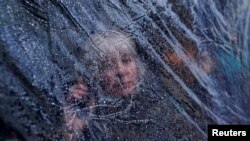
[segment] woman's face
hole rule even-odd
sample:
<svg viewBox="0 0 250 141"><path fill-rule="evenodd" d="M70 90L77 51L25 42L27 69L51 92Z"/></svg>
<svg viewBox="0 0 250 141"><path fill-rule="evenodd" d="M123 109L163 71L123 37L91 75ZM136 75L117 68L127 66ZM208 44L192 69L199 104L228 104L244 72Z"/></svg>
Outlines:
<svg viewBox="0 0 250 141"><path fill-rule="evenodd" d="M111 95L120 97L121 96L125 96L133 95L135 92L136 86L138 79L137 74L137 70L135 58L128 50L121 48L117 49L112 49L108 55L104 57L100 66L100 72L101 86Z"/></svg>

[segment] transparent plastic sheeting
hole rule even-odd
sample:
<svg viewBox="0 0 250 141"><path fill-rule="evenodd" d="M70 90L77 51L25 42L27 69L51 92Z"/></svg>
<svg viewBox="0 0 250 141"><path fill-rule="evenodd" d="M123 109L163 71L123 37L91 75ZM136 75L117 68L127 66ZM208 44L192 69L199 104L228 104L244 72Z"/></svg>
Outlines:
<svg viewBox="0 0 250 141"><path fill-rule="evenodd" d="M187 0L80 0L0 0L0 104L0 140L54 140L76 141L81 140L133 140L137 141L142 140L170 140L207 140L207 124L250 124L250 118L249 102L250 98L249 48L250 44L249 34L250 30L250 1L246 0Z"/></svg>

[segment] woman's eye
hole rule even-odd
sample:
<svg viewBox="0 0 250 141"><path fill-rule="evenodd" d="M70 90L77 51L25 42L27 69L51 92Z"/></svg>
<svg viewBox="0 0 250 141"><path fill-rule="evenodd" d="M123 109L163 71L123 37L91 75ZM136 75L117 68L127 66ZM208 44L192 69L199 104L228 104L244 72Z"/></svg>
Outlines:
<svg viewBox="0 0 250 141"><path fill-rule="evenodd" d="M122 60L122 62L126 64L130 62L131 62L131 58L127 57L123 57Z"/></svg>
<svg viewBox="0 0 250 141"><path fill-rule="evenodd" d="M110 69L115 65L111 62L104 62L102 66L104 67L101 69Z"/></svg>

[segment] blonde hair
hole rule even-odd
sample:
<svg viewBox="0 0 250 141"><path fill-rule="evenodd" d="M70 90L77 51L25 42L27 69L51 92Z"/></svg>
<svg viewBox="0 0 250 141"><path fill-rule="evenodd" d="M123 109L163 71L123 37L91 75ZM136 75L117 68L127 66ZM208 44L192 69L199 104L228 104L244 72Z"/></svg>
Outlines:
<svg viewBox="0 0 250 141"><path fill-rule="evenodd" d="M125 33L111 30L107 30L109 31L100 31L92 36L91 37L91 44L89 44L91 48L93 48L101 57L110 53L110 51L115 49L122 48L127 49L132 55L137 56L135 49L136 46L135 43L129 35Z"/></svg>

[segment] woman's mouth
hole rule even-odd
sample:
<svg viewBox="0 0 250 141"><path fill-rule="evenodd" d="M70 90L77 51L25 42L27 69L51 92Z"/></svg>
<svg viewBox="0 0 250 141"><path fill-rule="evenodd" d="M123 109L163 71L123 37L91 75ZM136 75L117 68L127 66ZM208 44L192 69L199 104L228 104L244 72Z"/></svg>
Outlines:
<svg viewBox="0 0 250 141"><path fill-rule="evenodd" d="M112 90L113 88L112 92L113 90L113 94L117 95L121 95L126 96L133 94L134 90L135 87L133 87L133 83L131 82L124 82L126 83L122 83L113 85Z"/></svg>
<svg viewBox="0 0 250 141"><path fill-rule="evenodd" d="M117 83L113 85L113 88L118 89L124 89L129 88L132 83L130 82L119 82L121 83Z"/></svg>

